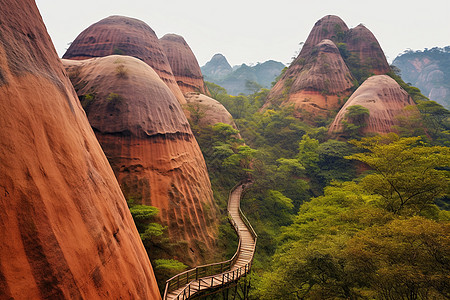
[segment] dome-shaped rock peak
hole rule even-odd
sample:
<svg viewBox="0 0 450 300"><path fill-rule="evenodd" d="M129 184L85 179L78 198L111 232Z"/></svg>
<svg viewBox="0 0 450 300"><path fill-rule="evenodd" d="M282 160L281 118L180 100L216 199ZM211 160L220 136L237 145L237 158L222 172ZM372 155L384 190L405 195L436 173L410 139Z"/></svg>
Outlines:
<svg viewBox="0 0 450 300"><path fill-rule="evenodd" d="M181 91L177 84L168 60L163 50L155 33L146 23L136 19L122 16L110 16L90 26L77 36L63 56L64 59L81 60L96 57L102 57L110 55L126 55L138 58L152 67L174 94L180 103L186 103Z"/></svg>
<svg viewBox="0 0 450 300"><path fill-rule="evenodd" d="M238 129L231 115L225 107L218 101L205 95L197 93L188 93L184 96L186 96L187 104L185 104L185 112L188 117L192 123L193 119L192 111L194 111L199 115L196 121L200 126L204 126L213 125L217 123L224 123L233 126L233 128Z"/></svg>
<svg viewBox="0 0 450 300"><path fill-rule="evenodd" d="M187 264L193 265L205 262L213 252L217 231L217 215L206 165L199 147L193 135L180 105L169 89L148 65L132 56L113 56L77 61L63 60L66 68L97 137L113 169L126 198L133 199L135 203L155 206L160 209L160 220L166 226L170 240L175 244L180 241L186 241L171 253Z"/></svg>
<svg viewBox="0 0 450 300"><path fill-rule="evenodd" d="M361 134L374 133L378 133L382 134L394 131L392 126L399 125L398 116L407 116L412 110L416 111L415 105L408 93L400 87L396 81L387 75L377 75L369 78L355 91L336 116L329 129L330 135L339 135L344 134L344 121L349 121L346 116L349 108L356 105L362 106L368 110L369 114L359 125L366 124L361 127ZM414 107L411 111L404 108L410 106Z"/></svg>
<svg viewBox="0 0 450 300"><path fill-rule="evenodd" d="M51 42L34 1L28 0L0 0L0 181L0 299L161 299L150 262L114 174L98 142Z"/></svg>
<svg viewBox="0 0 450 300"><path fill-rule="evenodd" d="M276 84L270 92L268 104L280 101L285 105L293 104L296 108L308 112L302 116L311 115L327 115L330 111L339 109L342 105L344 97L350 95L353 85L353 77L348 69L335 44L329 40L323 40L313 48L309 57L301 62L292 64L281 79Z"/></svg>
<svg viewBox="0 0 450 300"><path fill-rule="evenodd" d="M327 15L316 22L303 46L298 58L304 58L309 56L314 47L324 39L329 39L336 43L342 41L349 29L345 23L340 17L333 15Z"/></svg>
<svg viewBox="0 0 450 300"><path fill-rule="evenodd" d="M178 85L183 93L194 92L206 93L205 85L199 64L194 54L189 46L186 42L183 37L175 34L165 34L160 40L161 45L164 50L169 62Z"/></svg>
<svg viewBox="0 0 450 300"><path fill-rule="evenodd" d="M361 24L356 27L349 30L345 40L347 49L350 54L354 54L359 61L360 67L364 69L366 72L378 75L385 74L390 71L390 68L383 51L376 38L371 31Z"/></svg>

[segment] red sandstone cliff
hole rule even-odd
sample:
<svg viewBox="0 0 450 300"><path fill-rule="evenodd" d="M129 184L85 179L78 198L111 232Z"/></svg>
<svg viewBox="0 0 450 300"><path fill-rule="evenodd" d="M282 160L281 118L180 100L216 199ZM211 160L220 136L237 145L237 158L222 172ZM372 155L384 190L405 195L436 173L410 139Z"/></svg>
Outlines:
<svg viewBox="0 0 450 300"><path fill-rule="evenodd" d="M172 91L180 103L185 103L184 97L177 84L168 60L164 52L154 31L145 23L139 20L127 17L119 16L110 16L92 25L79 34L69 47L63 58L68 59L81 60L96 57L102 57L115 54L132 56L141 59L154 69L159 76Z"/></svg>
<svg viewBox="0 0 450 300"><path fill-rule="evenodd" d="M161 299L149 260L112 170L90 126L51 42L34 1L26 0L9 1L0 0L0 180L0 299Z"/></svg>
<svg viewBox="0 0 450 300"><path fill-rule="evenodd" d="M167 57L178 85L183 93L184 94L191 92L198 92L206 94L206 90L199 64L194 54L189 46L186 42L183 37L175 34L165 34L160 40L161 45Z"/></svg>
<svg viewBox="0 0 450 300"><path fill-rule="evenodd" d="M339 135L343 129L343 121L346 120L346 115L348 107L355 105L361 105L369 110L369 116L366 121L366 125L362 130L362 134L373 133L386 133L394 131L392 126L399 125L397 117L408 113L403 109L410 105L415 105L408 93L400 87L394 79L386 75L379 75L368 78L353 94L339 112L330 126L329 133L333 135Z"/></svg>
<svg viewBox="0 0 450 300"><path fill-rule="evenodd" d="M180 105L152 68L138 59L132 57L116 55L80 61L63 60L69 74L85 109L89 120L108 158L125 195L129 199L133 198L135 202L159 207L161 222L168 227L168 233L172 242L181 245L177 253L180 259L189 264L204 263L213 252L217 230L217 218L209 178L203 157Z"/></svg>
<svg viewBox="0 0 450 300"><path fill-rule="evenodd" d="M343 98L351 93L353 77L348 69L335 44L329 40L324 40L319 43L311 50L311 54L296 65L291 66L286 72L285 76L275 84L269 95L270 103L277 101L282 101L282 105L290 104L294 104L295 108L303 110L314 115L326 115L330 111L339 109L342 105Z"/></svg>

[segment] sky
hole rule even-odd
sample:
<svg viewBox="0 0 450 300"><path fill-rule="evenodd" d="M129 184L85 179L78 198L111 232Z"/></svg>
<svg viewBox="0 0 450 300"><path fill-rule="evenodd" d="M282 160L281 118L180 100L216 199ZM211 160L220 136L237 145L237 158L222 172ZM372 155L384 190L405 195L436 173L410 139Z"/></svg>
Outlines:
<svg viewBox="0 0 450 300"><path fill-rule="evenodd" d="M204 0L72 0L37 0L36 2L59 56L63 55L71 42L88 26L110 15L121 15L136 18L146 22L160 38L167 33L175 33L184 37L196 56L201 67L216 53L222 53L231 65L252 64L272 59L287 64L299 49L299 43L305 41L315 22L324 16L332 14L341 17L350 29L362 23L375 35L390 62L406 49L421 50L425 48L442 47L450 45L450 28L448 21L450 14L450 1L446 0L370 0L295 0L230 0L224 1Z"/></svg>

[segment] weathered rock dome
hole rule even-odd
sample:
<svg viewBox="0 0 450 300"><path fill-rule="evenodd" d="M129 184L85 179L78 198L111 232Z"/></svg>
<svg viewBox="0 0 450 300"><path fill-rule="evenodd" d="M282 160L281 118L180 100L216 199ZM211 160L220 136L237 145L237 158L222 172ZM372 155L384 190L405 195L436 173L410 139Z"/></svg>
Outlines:
<svg viewBox="0 0 450 300"><path fill-rule="evenodd" d="M201 116L198 121L198 125L203 126L213 125L217 123L224 123L233 126L236 130L237 128L232 116L224 106L218 101L205 95L197 93L186 93L185 96L187 101L186 108L190 106L201 114ZM188 119L192 119L192 114L189 109L185 109L185 114L187 115Z"/></svg>
<svg viewBox="0 0 450 300"><path fill-rule="evenodd" d="M361 66L367 70L367 72L377 75L385 74L390 71L390 68L383 51L379 43L371 31L367 29L364 25L361 24L356 27L349 30L345 39L348 51L359 59Z"/></svg>
<svg viewBox="0 0 450 300"><path fill-rule="evenodd" d="M28 0L7 1L0 0L0 93L0 189L2 199L0 203L0 299L118 299L122 298L161 299L151 265L117 181L80 105L75 93L52 44L34 1Z"/></svg>
<svg viewBox="0 0 450 300"><path fill-rule="evenodd" d="M338 109L342 106L341 99L350 94L353 86L353 77L348 69L335 44L330 40L326 39L317 44L312 50L310 56L297 66L292 66L286 72L282 79L278 81L269 94L270 103L277 100L288 94L287 99L281 99L282 104L294 104L296 108L304 110L315 115L326 115L329 111Z"/></svg>
<svg viewBox="0 0 450 300"><path fill-rule="evenodd" d="M335 135L342 133L343 127L343 123L348 108L354 105L361 105L369 110L369 116L366 121L366 125L362 130L362 134L373 133L386 133L394 131L392 126L399 125L398 116L406 115L404 108L409 105L415 106L413 101L406 91L402 89L394 79L386 75L377 75L369 78L355 91L339 112L330 126L329 133Z"/></svg>
<svg viewBox="0 0 450 300"><path fill-rule="evenodd" d="M193 52L183 37L175 34L165 34L160 40L161 45L164 50L169 62L178 85L183 93L194 92L206 93L205 85L199 64Z"/></svg>
<svg viewBox="0 0 450 300"><path fill-rule="evenodd" d="M185 241L184 248L176 249L179 259L191 265L204 263L214 251L217 228L217 215L206 165L199 147L192 133L187 120L180 105L169 89L149 66L136 58L125 56L110 56L80 61L64 60L67 70L98 139L113 169L126 198L133 199L135 203L155 206L160 209L160 220L167 228L170 240L174 243Z"/></svg>
<svg viewBox="0 0 450 300"><path fill-rule="evenodd" d="M174 94L180 103L185 103L184 97L177 84L168 60L163 50L155 33L146 23L136 19L122 16L110 16L90 26L77 36L63 56L64 59L81 60L96 57L102 57L110 55L126 55L138 58L152 67Z"/></svg>

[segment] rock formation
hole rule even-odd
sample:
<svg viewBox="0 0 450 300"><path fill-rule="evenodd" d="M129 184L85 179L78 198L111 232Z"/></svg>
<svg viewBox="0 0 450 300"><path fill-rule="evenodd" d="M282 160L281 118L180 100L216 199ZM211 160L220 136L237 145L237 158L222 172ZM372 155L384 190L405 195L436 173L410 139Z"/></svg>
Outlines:
<svg viewBox="0 0 450 300"><path fill-rule="evenodd" d="M91 128L47 33L35 3L30 0L0 0L0 119L0 192L0 299L161 299L151 265L121 191L108 162Z"/></svg>
<svg viewBox="0 0 450 300"><path fill-rule="evenodd" d="M300 52L299 56L296 60L309 57L314 47L323 40L327 39L331 40L336 43L344 41L346 33L350 30L345 23L340 17L332 15L327 15L316 22L311 31Z"/></svg>
<svg viewBox="0 0 450 300"><path fill-rule="evenodd" d="M136 58L125 56L109 56L81 61L64 60L67 70L99 141L109 160L126 198L141 204L151 205L159 208L161 221L167 228L171 242L179 244L178 254L181 260L191 265L205 262L215 245L217 218L209 179L204 159L180 105L152 68Z"/></svg>
<svg viewBox="0 0 450 300"><path fill-rule="evenodd" d="M186 42L183 37L175 34L166 34L160 39L160 43L165 52L178 85L184 95L189 92L198 92L206 94L205 84L203 78L197 59L189 46Z"/></svg>
<svg viewBox="0 0 450 300"><path fill-rule="evenodd" d="M443 48L434 48L421 51L407 51L400 55L393 61L393 65L397 66L401 71L401 77L406 82L412 83L412 85L418 87L424 95L442 105L450 110L450 46Z"/></svg>
<svg viewBox="0 0 450 300"><path fill-rule="evenodd" d="M347 49L351 55L353 54L359 61L360 67L365 69L366 73L371 73L377 75L385 74L390 71L390 68L383 51L377 40L371 31L367 29L364 25L361 24L356 27L351 29L347 32L345 40Z"/></svg>
<svg viewBox="0 0 450 300"><path fill-rule="evenodd" d="M186 96L187 104L184 105L185 109L185 113L188 118L192 121L196 122L198 125L203 126L213 125L220 122L221 123L229 124L230 125L237 129L236 125L231 115L225 107L221 103L214 99L199 93L189 93L184 96ZM193 115L195 114L197 118ZM192 119L196 118L196 120Z"/></svg>
<svg viewBox="0 0 450 300"><path fill-rule="evenodd" d="M343 97L350 95L354 80L339 52L335 44L329 40L323 40L312 49L309 57L292 65L287 72L290 75L285 75L283 80L278 81L269 94L273 104L276 96L280 97L284 94L289 93L289 99L281 99L282 104L294 104L296 108L311 113L316 116L321 115L326 116L329 111L338 110L342 105Z"/></svg>
<svg viewBox="0 0 450 300"><path fill-rule="evenodd" d="M68 49L63 58L67 59L80 60L96 57L102 57L110 55L127 55L135 57L145 62L154 69L159 76L172 91L180 103L185 103L184 97L177 84L168 60L164 52L154 31L145 23L139 20L127 17L119 16L110 16L90 26L77 36Z"/></svg>
<svg viewBox="0 0 450 300"><path fill-rule="evenodd" d="M415 105L408 93L400 87L394 79L386 75L379 75L368 78L353 94L339 112L330 126L329 133L333 135L338 135L342 133L344 128L343 123L346 119L346 114L349 107L356 105L363 106L369 110L369 116L365 121L366 125L361 130L361 134L376 133L382 134L394 131L392 126L400 124L397 117L409 113L404 110L406 106L415 106Z"/></svg>
<svg viewBox="0 0 450 300"><path fill-rule="evenodd" d="M350 30L340 17L329 15L316 22L309 35L299 55L292 63L272 89L265 107L275 103L286 105L294 104L296 108L303 109L298 115L306 120L313 120L318 116L328 116L341 106L345 97L349 95L355 81L361 82L369 76L375 74L386 74L390 69L379 43L370 31L362 24Z"/></svg>

